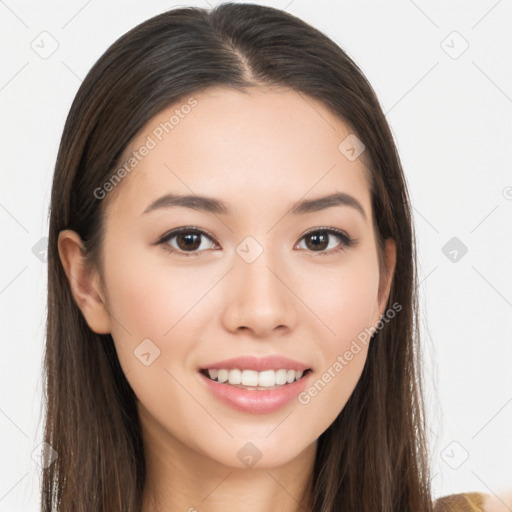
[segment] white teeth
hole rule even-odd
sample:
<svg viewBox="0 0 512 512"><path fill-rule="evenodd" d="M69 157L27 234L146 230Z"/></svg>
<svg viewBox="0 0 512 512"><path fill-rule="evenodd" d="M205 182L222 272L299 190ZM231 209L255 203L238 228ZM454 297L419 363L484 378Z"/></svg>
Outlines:
<svg viewBox="0 0 512 512"><path fill-rule="evenodd" d="M258 372L251 370L243 370L241 374L241 382L238 383L247 386L258 386L259 383ZM237 371L238 370L230 370L230 374Z"/></svg>
<svg viewBox="0 0 512 512"><path fill-rule="evenodd" d="M242 380L242 374L240 370L236 369L229 371L228 378L228 382L231 384L241 384Z"/></svg>
<svg viewBox="0 0 512 512"><path fill-rule="evenodd" d="M218 381L221 383L223 383L227 381L228 379L228 370L218 370Z"/></svg>
<svg viewBox="0 0 512 512"><path fill-rule="evenodd" d="M282 385L286 383L287 381L286 377L287 375L287 370L285 369L280 369L275 372L276 378L275 376L275 381L276 385Z"/></svg>
<svg viewBox="0 0 512 512"><path fill-rule="evenodd" d="M260 372L250 370L230 369L232 370L222 369L208 369L208 375L213 380L217 380L221 383L228 383L232 385L239 385L255 387L267 387L271 388L277 385L279 386L288 383L292 383L302 377L304 372L301 370L290 370L284 369L272 370L268 370Z"/></svg>
<svg viewBox="0 0 512 512"><path fill-rule="evenodd" d="M255 372L257 375L258 384L259 386L268 387L273 387L275 384L276 379L275 372L274 370L267 370L259 373Z"/></svg>

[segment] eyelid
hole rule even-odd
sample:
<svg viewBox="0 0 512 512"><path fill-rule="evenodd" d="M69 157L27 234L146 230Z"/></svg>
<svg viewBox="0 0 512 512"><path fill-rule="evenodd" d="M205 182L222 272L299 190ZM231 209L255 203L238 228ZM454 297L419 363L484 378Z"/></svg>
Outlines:
<svg viewBox="0 0 512 512"><path fill-rule="evenodd" d="M188 233L189 232L197 232L204 235L214 241L215 239L213 235L204 229L194 226L183 226L183 227L172 229L163 234L153 245L157 245L165 242L177 235L178 235L184 232Z"/></svg>
<svg viewBox="0 0 512 512"><path fill-rule="evenodd" d="M322 232L326 232L338 235L340 237L345 241L353 241L352 237L351 237L343 230L336 228L325 226L319 226L321 227L316 227L309 230L304 233L300 236L300 240L306 236L313 233Z"/></svg>

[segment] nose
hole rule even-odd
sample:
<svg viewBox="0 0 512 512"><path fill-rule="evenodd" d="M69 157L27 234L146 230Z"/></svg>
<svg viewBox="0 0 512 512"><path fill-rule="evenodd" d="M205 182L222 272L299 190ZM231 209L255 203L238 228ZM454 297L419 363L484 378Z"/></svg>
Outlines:
<svg viewBox="0 0 512 512"><path fill-rule="evenodd" d="M223 318L224 327L233 332L240 330L248 330L258 337L265 337L280 332L284 333L295 328L297 313L296 309L299 302L294 294L290 276L285 270L284 264L268 257L265 250L253 263L248 263L237 255L233 270L229 273L226 294L227 298Z"/></svg>

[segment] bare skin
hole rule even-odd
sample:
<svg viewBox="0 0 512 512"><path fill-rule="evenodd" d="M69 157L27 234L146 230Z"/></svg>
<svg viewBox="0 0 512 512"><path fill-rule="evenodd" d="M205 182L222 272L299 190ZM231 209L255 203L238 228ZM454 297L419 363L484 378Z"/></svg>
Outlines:
<svg viewBox="0 0 512 512"><path fill-rule="evenodd" d="M111 333L124 372L137 397L148 466L148 479L142 512L185 511L232 512L305 511L318 439L340 413L359 380L369 348L361 344L361 350L333 377L332 366L363 330L375 325L385 312L396 257L394 242L386 241L387 274L379 271L369 188L361 159L350 161L337 147L351 131L319 102L290 91L275 92L258 87L244 93L228 88L211 88L194 96L198 104L159 142L153 132L179 105L163 110L142 129L124 153L128 156L152 136L158 143L116 187L106 212L102 268L88 268L84 262L79 235L67 229L59 235L59 252L75 298L93 332ZM243 413L219 401L203 384L197 369L215 361L243 355L265 356L279 354L307 364L312 370L312 384L330 369L330 382L305 404L295 400L275 413L260 414ZM229 208L227 215L182 207L162 207L143 213L152 202L166 193L208 196L223 201ZM296 215L288 213L294 203L335 193L347 193L360 203L365 215L350 205L339 205ZM193 251L176 236L158 245L161 236L183 226L205 229L212 237L201 235ZM148 367L133 353L146 338L161 351ZM262 455L258 462L249 468L236 454L250 441ZM323 234L324 245L311 243L321 227L341 230L357 242L349 247L336 234ZM251 236L263 250L250 264L236 251L240 245L254 252L258 245L244 245Z"/></svg>

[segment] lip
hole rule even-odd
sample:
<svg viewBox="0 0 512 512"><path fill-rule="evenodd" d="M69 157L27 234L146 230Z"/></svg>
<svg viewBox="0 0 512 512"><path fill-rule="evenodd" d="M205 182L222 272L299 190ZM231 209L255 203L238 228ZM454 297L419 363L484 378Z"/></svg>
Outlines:
<svg viewBox="0 0 512 512"><path fill-rule="evenodd" d="M313 372L309 371L299 380L272 390L248 390L229 385L212 380L202 373L197 373L204 384L220 401L237 410L248 413L256 414L271 413L283 408L294 400L305 389L309 382Z"/></svg>
<svg viewBox="0 0 512 512"><path fill-rule="evenodd" d="M226 370L237 369L244 370L244 369L257 371L259 372L267 370L289 369L300 370L304 371L311 368L311 367L291 359L284 356L275 355L261 358L253 356L242 356L212 363L200 368L200 370L215 369L228 369Z"/></svg>

